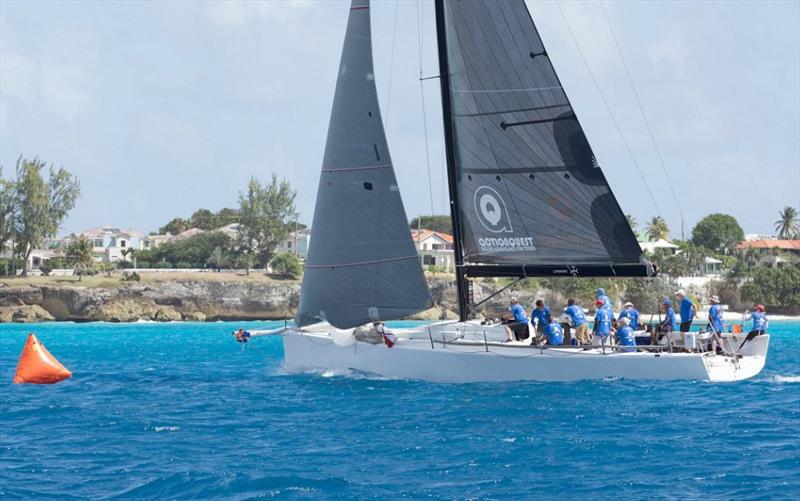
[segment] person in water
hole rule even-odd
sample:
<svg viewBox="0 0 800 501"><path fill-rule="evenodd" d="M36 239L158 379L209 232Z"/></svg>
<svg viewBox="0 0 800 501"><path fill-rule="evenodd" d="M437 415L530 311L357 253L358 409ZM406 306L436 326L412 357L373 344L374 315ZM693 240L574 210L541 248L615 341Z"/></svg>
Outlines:
<svg viewBox="0 0 800 501"><path fill-rule="evenodd" d="M679 302L680 320L680 327L679 329L681 333L689 332L694 318L695 318L697 312L694 303L687 297L686 293L683 289L679 289L675 294Z"/></svg>
<svg viewBox="0 0 800 501"><path fill-rule="evenodd" d="M515 339L519 341L529 338L528 325L529 321L523 308L516 297L511 297L508 313L504 315L506 322L505 326L507 335L507 342L513 341Z"/></svg>
<svg viewBox="0 0 800 501"><path fill-rule="evenodd" d="M574 339L576 339L579 344L588 344L590 341L588 333L588 324L582 307L576 304L575 299L569 299L566 307L564 311L571 319L571 323L575 333Z"/></svg>
<svg viewBox="0 0 800 501"><path fill-rule="evenodd" d="M635 345L636 346L634 331L631 325L633 323L629 317L621 317L618 321L618 325L619 327L616 332L616 335L619 341L619 345L625 347L621 349L624 351L636 351Z"/></svg>
<svg viewBox="0 0 800 501"><path fill-rule="evenodd" d="M535 304L535 308L531 312L531 322L535 324L537 335L540 336L544 335L545 327L551 322L551 313L549 307L545 306L543 299L538 299Z"/></svg>
<svg viewBox="0 0 800 501"><path fill-rule="evenodd" d="M634 307L633 303L627 301L624 305L624 309L620 313L618 317L618 322L625 318L629 319L629 325L634 331L639 329L639 321L640 313Z"/></svg>
<svg viewBox="0 0 800 501"><path fill-rule="evenodd" d="M602 299L597 299L595 304L596 308L594 323L592 344L600 346L605 346L608 342L609 336L611 335L612 315L611 309L607 307Z"/></svg>
<svg viewBox="0 0 800 501"><path fill-rule="evenodd" d="M564 341L564 336L563 327L558 323L554 320L551 319L549 323L545 326L544 330L544 334L547 344L553 346L562 345Z"/></svg>
<svg viewBox="0 0 800 501"><path fill-rule="evenodd" d="M251 333L242 329L237 330L239 331L234 331L234 336L237 342L242 343L246 343L248 342L250 337L251 337Z"/></svg>

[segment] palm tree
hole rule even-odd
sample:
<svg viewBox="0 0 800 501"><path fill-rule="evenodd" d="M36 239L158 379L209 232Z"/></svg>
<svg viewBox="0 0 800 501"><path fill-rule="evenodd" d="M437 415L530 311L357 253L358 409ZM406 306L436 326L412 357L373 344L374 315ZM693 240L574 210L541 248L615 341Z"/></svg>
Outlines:
<svg viewBox="0 0 800 501"><path fill-rule="evenodd" d="M67 249L66 256L69 261L73 263L76 273L79 277L79 281L82 281L82 277L91 267L93 263L93 244L88 238L81 236L70 243Z"/></svg>
<svg viewBox="0 0 800 501"><path fill-rule="evenodd" d="M662 216L656 216L651 219L646 228L647 234L651 241L662 239L666 240L668 238L669 230L666 222Z"/></svg>
<svg viewBox="0 0 800 501"><path fill-rule="evenodd" d="M775 229L780 239L795 239L800 237L800 229L798 226L798 212L794 207L786 206L779 214L781 219L775 222Z"/></svg>
<svg viewBox="0 0 800 501"><path fill-rule="evenodd" d="M129 248L122 249L121 253L125 258L130 260L133 262L133 266L134 270L137 268L136 251L137 250L131 247L127 247Z"/></svg>

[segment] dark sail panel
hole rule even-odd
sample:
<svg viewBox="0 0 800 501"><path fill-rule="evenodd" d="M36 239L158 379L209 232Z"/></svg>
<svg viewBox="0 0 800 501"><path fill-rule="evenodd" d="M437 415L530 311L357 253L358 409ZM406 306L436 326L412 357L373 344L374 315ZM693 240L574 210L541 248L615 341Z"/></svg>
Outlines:
<svg viewBox="0 0 800 501"><path fill-rule="evenodd" d="M556 74L523 0L504 1L446 0L444 8L449 72L451 111L464 257L467 262L503 265L634 264L641 262L641 250L604 176Z"/></svg>
<svg viewBox="0 0 800 501"><path fill-rule="evenodd" d="M385 137L373 74L369 0L354 0L351 6L332 111L313 221L309 252L306 263L297 320L301 326L324 320L339 328L349 328L371 321L397 319L428 308L431 302L430 295L410 232Z"/></svg>

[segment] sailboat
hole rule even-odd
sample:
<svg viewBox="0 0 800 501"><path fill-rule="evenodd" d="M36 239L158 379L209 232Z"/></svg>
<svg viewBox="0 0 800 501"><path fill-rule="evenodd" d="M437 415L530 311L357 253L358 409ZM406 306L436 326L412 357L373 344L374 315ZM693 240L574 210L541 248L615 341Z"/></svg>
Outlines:
<svg viewBox="0 0 800 501"><path fill-rule="evenodd" d="M657 271L646 261L632 231L594 155L523 0L492 1L464 0L434 0L450 203L453 228L459 320L388 331L382 322L403 318L431 307L431 297L411 235L383 128L373 70L369 0L352 0L333 104L312 226L313 230L295 325L267 333L283 336L286 371L357 371L384 377L449 382L538 380L560 381L614 377L649 379L743 380L759 373L765 364L770 337L764 334L745 344L744 337L726 333L720 341L723 353L673 349L672 344L625 352L612 347L533 346L528 342L505 343L505 326L470 319L474 307L470 279L481 277L652 277Z"/></svg>

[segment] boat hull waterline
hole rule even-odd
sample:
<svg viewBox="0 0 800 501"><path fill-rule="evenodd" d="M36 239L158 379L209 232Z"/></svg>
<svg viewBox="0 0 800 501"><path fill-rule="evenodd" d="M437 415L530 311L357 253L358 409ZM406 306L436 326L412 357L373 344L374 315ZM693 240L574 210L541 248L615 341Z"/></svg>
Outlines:
<svg viewBox="0 0 800 501"><path fill-rule="evenodd" d="M623 352L607 348L578 349L571 347L552 347L545 349L519 344L504 344L482 339L488 329L495 339L499 329L469 322L440 324L391 331L399 337L392 347L364 342L342 342L343 336L352 331L340 331L328 325L320 325L298 331L289 329L281 333L285 352L285 369L290 373L354 371L386 378L411 379L442 383L525 381L568 381L613 378L666 380L697 380L721 382L741 381L755 376L764 368L769 344L769 335L759 336L738 349L739 357L693 352ZM744 335L727 337L728 352L734 352L744 340Z"/></svg>

